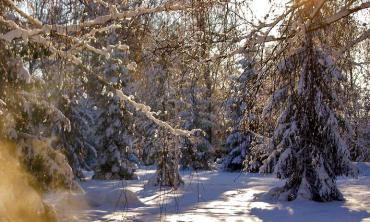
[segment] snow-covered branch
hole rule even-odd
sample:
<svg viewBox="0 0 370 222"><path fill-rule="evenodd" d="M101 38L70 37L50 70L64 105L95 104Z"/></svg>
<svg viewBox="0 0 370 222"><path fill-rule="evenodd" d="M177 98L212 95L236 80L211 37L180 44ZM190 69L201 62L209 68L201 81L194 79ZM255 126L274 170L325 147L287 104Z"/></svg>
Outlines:
<svg viewBox="0 0 370 222"><path fill-rule="evenodd" d="M150 107L140 103L138 103L133 100L128 96L124 94L121 90L116 90L116 95L123 101L129 102L131 104L139 111L143 113L146 117L156 123L157 125L166 129L174 135L178 136L182 136L189 137L195 134L198 130L194 129L190 131L181 129L173 128L171 125L164 121L162 121L156 118L153 114L155 112L151 112L151 108Z"/></svg>
<svg viewBox="0 0 370 222"><path fill-rule="evenodd" d="M22 91L18 93L24 97L24 102L27 103L31 103L38 104L41 108L45 109L47 114L52 120L54 122L58 124L60 128L62 128L67 131L71 131L71 125L70 121L58 108L44 100L41 99L33 94L29 93L25 91ZM27 109L25 111L29 113L31 112L31 111ZM28 106L25 106L26 109Z"/></svg>
<svg viewBox="0 0 370 222"><path fill-rule="evenodd" d="M55 31L60 34L67 34L71 32L78 32L85 28L100 25L104 25L109 22L132 18L137 16L154 13L175 11L186 10L190 9L192 5L185 4L181 1L177 1L164 4L160 6L152 8L138 8L134 10L130 10L119 12L115 5L110 6L110 14L99 16L93 19L82 22L78 24L65 24L59 25L55 24L51 25L42 25L42 23L36 19L30 16L19 8L15 4L12 0L3 0L7 3L16 11L22 16L26 18L30 23L44 30Z"/></svg>
<svg viewBox="0 0 370 222"><path fill-rule="evenodd" d="M3 39L9 42L16 38L21 38L25 41L30 41L36 43L38 43L47 48L55 55L57 55L66 60L71 62L76 65L82 64L81 60L74 55L70 53L57 49L51 41L38 34L40 30L36 29L37 30L31 30L23 28L17 25L15 22L7 20L0 16L0 22L2 22L6 24L13 29L13 30L9 32L4 35L0 35L0 39Z"/></svg>
<svg viewBox="0 0 370 222"><path fill-rule="evenodd" d="M273 110L277 105L278 104L282 102L287 99L288 90L289 88L287 84L286 86L285 86L278 90L269 98L268 102L263 111L262 116L265 116Z"/></svg>
<svg viewBox="0 0 370 222"><path fill-rule="evenodd" d="M16 38L22 38L25 40L39 43L50 50L54 55L58 55L63 59L70 62L75 65L81 66L82 62L78 57L77 53L83 49L86 49L94 53L105 56L107 59L109 56L112 48L116 48L124 50L128 49L127 45L110 46L102 49L98 49L90 45L76 37L69 35L64 35L64 37L69 39L75 45L71 50L65 51L56 48L52 42L46 38L42 37L41 34L48 34L52 30L56 31L60 34L66 34L73 31L78 31L83 28L98 25L103 25L110 21L123 19L145 14L168 11L184 10L191 7L187 5L182 5L180 1L175 2L157 7L148 9L144 8L131 11L119 12L111 9L112 14L101 16L77 25L42 25L40 21L29 16L19 8L10 0L6 0L13 9L28 20L31 24L35 25L37 29L29 29L21 27L12 21L6 20L2 17L0 17L0 21L10 26L13 30L4 35L0 35L1 38L9 42ZM126 101L133 105L137 110L143 112L147 117L158 125L168 130L173 134L179 136L184 136L188 137L194 134L197 130L188 131L174 128L169 124L154 117L153 112L150 111L150 107L136 102L124 94L121 90L116 90L116 94L121 100ZM97 33L112 29L117 28L117 25L113 25L91 31L83 36L86 38L91 38ZM84 70L90 73L94 73L92 71L85 67ZM95 75L100 80L104 81L100 76Z"/></svg>

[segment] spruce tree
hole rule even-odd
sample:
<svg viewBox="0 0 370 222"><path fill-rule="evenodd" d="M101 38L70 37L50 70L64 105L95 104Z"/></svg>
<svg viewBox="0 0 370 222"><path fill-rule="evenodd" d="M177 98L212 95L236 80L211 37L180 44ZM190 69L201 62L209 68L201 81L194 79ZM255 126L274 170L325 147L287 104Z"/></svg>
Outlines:
<svg viewBox="0 0 370 222"><path fill-rule="evenodd" d="M240 170L244 168L243 163L249 151L251 140L250 136L247 135L247 131L244 124L247 117L250 103L248 95L249 91L248 86L248 81L255 77L255 73L252 67L252 61L244 59L239 62L244 71L239 75L235 75L231 77L232 86L230 90L230 95L227 99L225 103L225 110L228 118L231 124L231 128L229 133L226 139L225 146L227 154L223 161L223 165L224 169L233 171L236 170Z"/></svg>
<svg viewBox="0 0 370 222"><path fill-rule="evenodd" d="M314 32L306 32L303 47L296 50L278 65L278 71L283 80L278 90L273 94L264 110L264 115L280 104L284 104L276 125L272 140L271 146L274 151L265 162L261 172L274 172L278 178L285 179L285 186L270 190L270 194L282 199L293 200L299 197L320 201L342 200L343 196L336 186L336 176L343 175L356 175L357 171L349 160L348 146L343 138L344 129L339 122L340 115L340 100L337 96L338 85L342 79L341 71L336 66L328 52L316 45L314 38Z"/></svg>
<svg viewBox="0 0 370 222"><path fill-rule="evenodd" d="M253 83L257 76L253 66L253 61L249 59L243 59L239 62L243 71L238 75L232 77L232 86L230 90L230 94L225 103L225 110L231 126L229 134L227 136L225 146L227 154L223 161L223 168L229 171L244 170L252 172L256 172L262 164L262 162L266 157L267 150L265 138L257 134L255 131L259 130L259 120L255 109L256 99L254 96Z"/></svg>
<svg viewBox="0 0 370 222"><path fill-rule="evenodd" d="M130 158L133 154L132 118L127 108L120 98L104 86L97 82L95 87L99 88L100 95L96 95L97 117L95 124L96 124L95 138L96 138L95 145L97 149L98 156L96 170L94 178L103 179L131 179L135 178L134 173L136 167L134 162ZM115 51L112 58L109 59L103 68L103 72L104 76L111 84L121 88L128 82L128 69L123 65L121 65L121 59L123 56L120 51Z"/></svg>

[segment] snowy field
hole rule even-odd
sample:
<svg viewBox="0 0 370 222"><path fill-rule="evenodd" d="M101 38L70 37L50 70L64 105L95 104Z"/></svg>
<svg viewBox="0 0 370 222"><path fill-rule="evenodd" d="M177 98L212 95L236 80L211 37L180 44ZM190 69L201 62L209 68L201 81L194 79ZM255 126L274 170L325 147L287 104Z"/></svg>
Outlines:
<svg viewBox="0 0 370 222"><path fill-rule="evenodd" d="M206 222L219 221L297 221L318 222L323 221L327 222L331 221L370 222L370 164L359 163L361 174L358 179L338 178L338 184L346 199L345 202L320 203L304 200L298 200L291 202L284 202L262 201L254 195L267 191L272 187L281 182L271 176L265 176L257 174L233 173L217 171L209 171L195 172L185 171L181 172L185 185L176 190L162 188L144 185L155 174L153 169L141 169L137 172L141 179L132 181L98 181L89 179L80 184L86 192L85 196L88 207L85 207L83 215L89 221L175 221L181 222L196 221Z"/></svg>

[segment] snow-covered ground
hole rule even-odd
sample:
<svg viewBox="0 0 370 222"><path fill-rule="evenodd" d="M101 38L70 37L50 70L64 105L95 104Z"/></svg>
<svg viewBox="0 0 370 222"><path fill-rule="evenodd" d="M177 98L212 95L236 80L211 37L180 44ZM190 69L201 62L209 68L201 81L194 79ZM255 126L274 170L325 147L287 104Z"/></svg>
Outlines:
<svg viewBox="0 0 370 222"><path fill-rule="evenodd" d="M255 194L267 191L272 187L281 182L271 176L265 176L257 174L233 173L217 171L209 171L195 172L181 171L185 184L177 190L150 186L145 186L146 182L155 174L152 168L138 170L139 180L134 181L101 181L89 180L80 183L85 191L86 201L89 208L84 208L83 215L89 217L88 221L174 221L184 222L191 221L211 222L216 221L303 221L311 222L330 221L370 222L370 164L359 163L361 174L358 179L338 178L338 184L347 201L341 202L320 203L304 200L298 200L291 202L279 202L263 201L255 198Z"/></svg>

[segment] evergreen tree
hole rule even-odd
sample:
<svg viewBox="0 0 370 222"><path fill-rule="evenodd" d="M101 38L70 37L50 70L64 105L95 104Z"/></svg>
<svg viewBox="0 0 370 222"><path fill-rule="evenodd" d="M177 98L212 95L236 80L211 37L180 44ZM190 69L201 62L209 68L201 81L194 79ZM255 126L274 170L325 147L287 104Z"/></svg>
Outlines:
<svg viewBox="0 0 370 222"><path fill-rule="evenodd" d="M155 164L155 160L156 152L161 149L161 144L157 135L157 128L156 124L152 122L147 120L147 118L140 113L135 113L134 118L134 136L136 141L135 146L135 151L139 154L137 154L141 162L145 165L151 165Z"/></svg>
<svg viewBox="0 0 370 222"><path fill-rule="evenodd" d="M187 168L190 167L194 169L210 169L212 162L212 157L214 152L214 148L210 142L210 136L204 132L200 135L199 135L196 141L192 141L186 138L180 141L181 145L181 160L180 162L183 168ZM213 127L212 114L206 111L208 101L205 101L208 99L201 99L197 91L201 89L194 85L191 88L184 90L189 92L189 93L184 102L186 108L180 114L181 119L183 124L183 128L188 130L199 129L209 129Z"/></svg>
<svg viewBox="0 0 370 222"><path fill-rule="evenodd" d="M133 139L130 133L130 123L131 121L129 115L117 97L116 96L107 99L106 108L101 110L96 123L97 124L96 137L96 144L98 152L98 157L95 175L94 178L103 179L130 179L134 178L134 174L135 168L134 163L129 160L130 155L132 155L132 145Z"/></svg>
<svg viewBox="0 0 370 222"><path fill-rule="evenodd" d="M92 171L96 164L97 156L97 151L94 144L95 128L96 112L90 104L91 100L90 99L80 98L77 102L67 101L69 100L64 101L64 113L71 123L71 130L67 131L56 129L53 131L58 141L54 141L55 146L61 146L61 150L63 150L76 177L83 178L84 176L82 170Z"/></svg>
<svg viewBox="0 0 370 222"><path fill-rule="evenodd" d="M315 45L313 39L313 33L307 33L303 47L297 50L279 64L278 69L281 76L285 79L278 90L273 94L264 110L264 114L270 112L272 108L281 103L285 103L276 124L271 146L274 151L269 157L260 171L265 172L274 171L278 178L286 179L285 186L269 191L282 199L294 200L299 196L317 201L343 200L342 195L336 185L335 178L339 175L356 175L356 171L349 159L348 147L342 136L342 129L337 118L341 115L338 111L339 99L336 95L336 90L342 75L327 52ZM297 77L297 83L290 78L290 76Z"/></svg>
<svg viewBox="0 0 370 222"><path fill-rule="evenodd" d="M95 144L97 148L98 157L95 175L94 178L105 179L131 179L135 178L134 173L136 167L133 161L133 156L132 117L124 103L114 93L107 90L106 87L97 82L95 87L99 88L100 95L95 95L97 110L98 113L95 122L96 126L95 137L96 139ZM119 50L115 50L112 56L103 67L104 78L117 87L121 88L128 83L128 68L122 65L121 59L125 59L125 54ZM117 35L113 35L112 34L113 38L108 41L118 41L113 37Z"/></svg>
<svg viewBox="0 0 370 222"><path fill-rule="evenodd" d="M257 76L253 67L253 61L244 58L240 63L243 70L239 76L232 76L232 86L229 98L226 100L225 107L225 111L231 124L231 131L228 135L226 141L225 146L227 154L223 161L223 168L230 171L245 170L252 172L256 172L262 164L262 162L266 157L267 150L265 138L257 134L255 131L259 130L260 124L255 108L256 98L253 89L253 82Z"/></svg>
<svg viewBox="0 0 370 222"><path fill-rule="evenodd" d="M249 114L248 112L250 104L248 93L250 93L248 86L248 81L255 77L255 73L252 67L252 62L244 59L240 61L241 67L243 70L240 75L236 76L232 76L231 80L232 84L230 95L225 104L225 108L227 116L231 123L231 131L227 137L225 145L227 155L224 159L223 163L223 167L227 170L240 170L244 168L243 163L249 151L251 141L251 137L247 135L248 133L245 126L245 121Z"/></svg>

